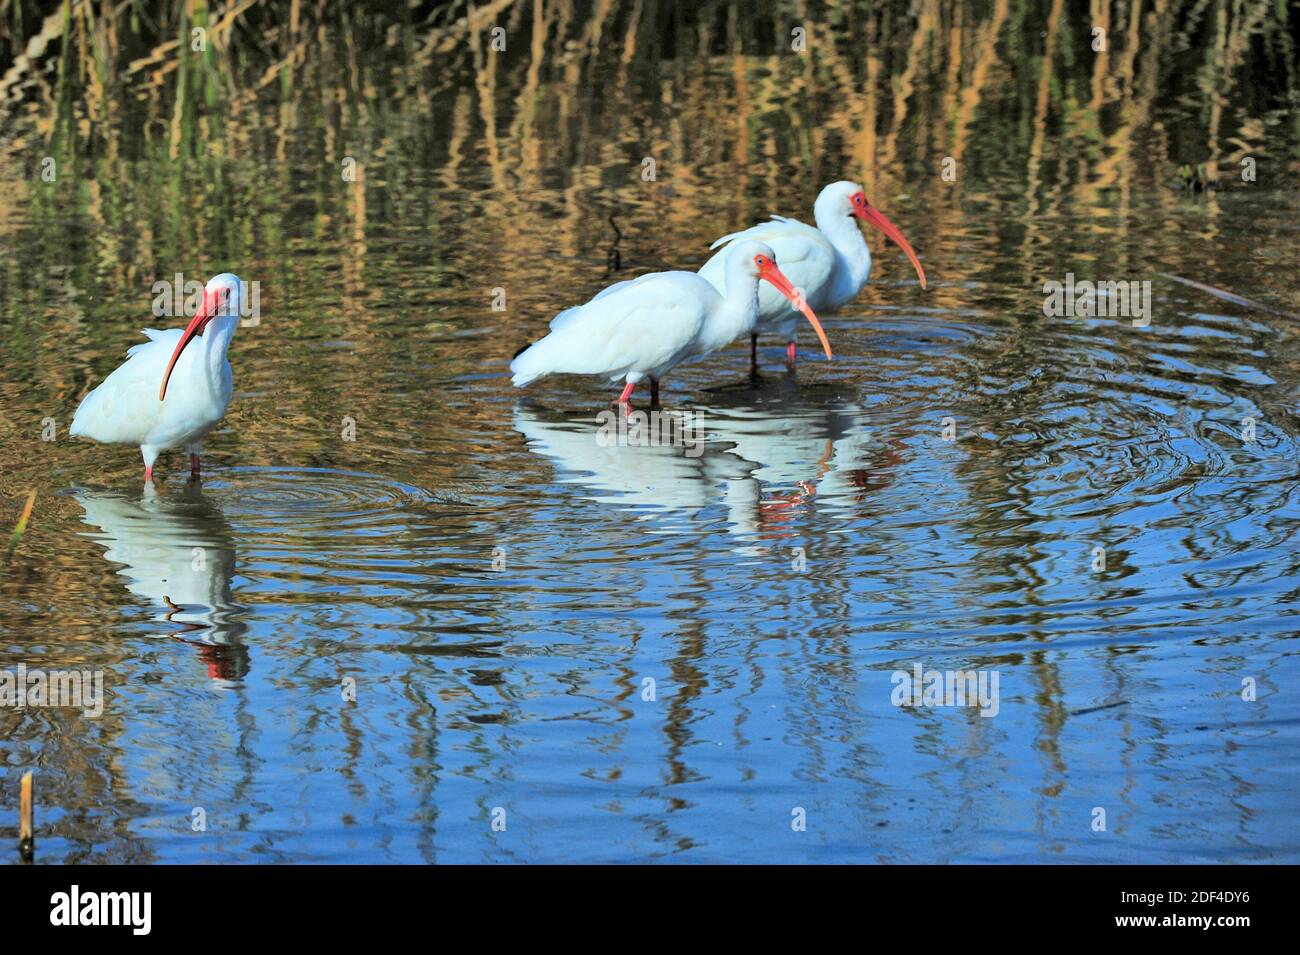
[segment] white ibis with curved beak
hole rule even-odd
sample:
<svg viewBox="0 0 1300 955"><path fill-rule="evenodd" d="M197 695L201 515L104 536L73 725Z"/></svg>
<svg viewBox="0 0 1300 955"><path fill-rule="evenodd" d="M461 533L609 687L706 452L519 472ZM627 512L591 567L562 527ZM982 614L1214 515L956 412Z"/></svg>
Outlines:
<svg viewBox="0 0 1300 955"><path fill-rule="evenodd" d="M870 251L854 217L873 223L902 249L916 269L923 290L926 286L925 273L914 250L894 224L868 202L861 186L844 180L825 186L814 204L815 228L793 219L773 215L770 221L718 239L709 248L723 247L698 270L719 292L725 292L727 273L727 245L740 241L759 241L769 245L782 263L783 270L811 307L821 312L836 308L854 299L868 281L872 263ZM751 364L757 368L757 335L775 333L787 342L787 360L792 366L795 362L797 317L786 302L765 288L760 291L758 319L751 334Z"/></svg>
<svg viewBox="0 0 1300 955"><path fill-rule="evenodd" d="M819 338L829 360L833 353L815 313L797 294L789 279L782 273L772 249L764 243L747 241L733 244L726 257L726 294L722 294L696 273L680 271L653 273L609 286L586 304L563 311L552 321L550 334L517 354L510 366L516 388L548 374L564 373L606 376L610 381L626 383L618 401L626 405L637 383L649 379L652 404L658 400L658 384L663 375L681 362L716 351L753 328L758 312L760 279L767 281L806 316Z"/></svg>
<svg viewBox="0 0 1300 955"><path fill-rule="evenodd" d="M240 319L240 280L230 272L214 276L205 286L202 304L185 329L143 330L149 341L129 348L128 358L82 401L73 418L69 434L107 443L135 444L140 447L145 466L145 483L152 483L153 465L161 451L185 445L190 454L192 476L199 475L201 441L223 416L232 396L232 372L226 354Z"/></svg>

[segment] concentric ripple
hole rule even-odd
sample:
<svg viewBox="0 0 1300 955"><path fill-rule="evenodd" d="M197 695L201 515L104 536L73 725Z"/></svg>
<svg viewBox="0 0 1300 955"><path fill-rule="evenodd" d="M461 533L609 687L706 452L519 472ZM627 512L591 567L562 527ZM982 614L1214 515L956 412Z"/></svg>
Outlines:
<svg viewBox="0 0 1300 955"><path fill-rule="evenodd" d="M267 534L281 529L287 536L339 535L345 529L353 531L372 525L387 525L393 522L398 511L432 502L434 496L418 487L368 473L318 468L240 468L221 473L221 480L212 482L211 489L223 501L229 517L245 526Z"/></svg>
<svg viewBox="0 0 1300 955"><path fill-rule="evenodd" d="M369 473L319 468L242 468L222 473L204 488L239 537L240 566L249 578L247 585L266 603L311 607L318 620L343 625L350 615L342 608L351 603L359 604L358 614L378 604L409 605L416 602L429 565L440 559L428 506L435 497L419 487ZM403 611L402 622L419 625L419 616Z"/></svg>

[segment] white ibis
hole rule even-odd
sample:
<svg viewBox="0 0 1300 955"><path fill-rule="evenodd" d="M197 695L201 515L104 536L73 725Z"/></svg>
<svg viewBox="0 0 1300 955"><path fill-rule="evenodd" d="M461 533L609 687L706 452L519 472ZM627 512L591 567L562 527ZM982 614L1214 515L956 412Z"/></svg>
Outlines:
<svg viewBox="0 0 1300 955"><path fill-rule="evenodd" d="M177 328L162 330L144 329L148 342L130 347L127 359L81 402L73 418L70 434L108 443L136 444L140 447L145 466L145 483L152 483L153 465L161 451L182 446L189 450L192 476L199 476L201 441L223 416L232 396L232 373L226 354L240 319L240 280L230 272L214 276L205 286L201 306L184 330Z"/></svg>
<svg viewBox="0 0 1300 955"><path fill-rule="evenodd" d="M786 274L813 309L821 311L837 308L856 297L868 280L872 263L870 251L853 217L871 222L902 248L917 271L922 289L926 287L925 273L914 250L894 224L868 202L861 186L844 180L825 186L814 204L815 228L793 219L773 215L770 221L718 239L709 248L723 247L698 270L719 292L726 292L728 247L740 241L759 241L771 246ZM783 300L766 289L760 289L758 318L751 334L751 364L757 366L757 335L771 333L780 335L787 344L787 359L792 366L795 362L797 317Z"/></svg>
<svg viewBox="0 0 1300 955"><path fill-rule="evenodd" d="M550 334L517 354L510 366L516 388L548 374L564 373L606 376L610 381L626 383L617 402L626 405L637 383L650 379L652 404L658 400L658 383L664 374L684 360L710 354L754 328L759 303L759 279L764 279L808 317L829 359L833 353L815 313L799 296L779 267L771 247L760 242L735 242L725 258L726 290L724 294L696 273L677 271L653 273L609 286L586 304L565 310L552 321Z"/></svg>

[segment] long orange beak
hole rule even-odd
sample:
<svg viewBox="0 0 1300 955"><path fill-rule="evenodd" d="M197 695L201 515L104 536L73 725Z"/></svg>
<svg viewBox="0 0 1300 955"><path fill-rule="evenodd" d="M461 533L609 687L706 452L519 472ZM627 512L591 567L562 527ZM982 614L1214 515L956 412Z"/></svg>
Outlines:
<svg viewBox="0 0 1300 955"><path fill-rule="evenodd" d="M775 264L769 260L760 269L760 277L773 285L805 315L815 331L829 361L833 357L831 347L820 322L811 308Z"/></svg>
<svg viewBox="0 0 1300 955"><path fill-rule="evenodd" d="M159 401L164 400L169 379L174 367L182 352L191 341L203 332L205 325L217 314L217 291L205 291L202 305L186 328L168 363L159 391Z"/></svg>
<svg viewBox="0 0 1300 955"><path fill-rule="evenodd" d="M922 289L926 288L926 279L924 271L914 250L896 226L882 213L882 212L865 202L860 206L854 205L853 214L872 223L903 250L913 265L918 275Z"/></svg>

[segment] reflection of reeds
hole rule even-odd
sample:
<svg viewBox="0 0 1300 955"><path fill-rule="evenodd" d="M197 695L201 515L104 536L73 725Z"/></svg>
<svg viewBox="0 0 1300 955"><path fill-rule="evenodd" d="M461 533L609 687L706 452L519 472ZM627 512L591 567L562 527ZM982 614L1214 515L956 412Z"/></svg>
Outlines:
<svg viewBox="0 0 1300 955"><path fill-rule="evenodd" d="M739 3L705 3L689 10L598 2L586 7L564 0L501 0L480 6L443 4L423 23L412 23L400 3L356 13L345 5L165 0L147 11L65 0L58 14L42 20L33 0L1 0L0 48L15 54L13 69L0 80L0 94L22 87L13 71L28 74L42 148L62 161L93 153L115 163L124 131L148 153L198 163L247 147L251 116L275 100L275 160L286 163L312 129L301 124L325 106L327 140L344 143L385 93L413 92L385 110L409 115L410 101L438 113L425 91L451 88L451 77L474 78L455 95L472 92L473 127L451 132L473 135L476 154L487 162L494 194L534 181L544 144L571 151L587 127L593 87L613 67L620 96L673 75L677 129L643 144L673 150L676 189L695 188L697 167L714 153L699 142L700 127L732 144L742 197L750 174L771 179L787 160L806 167L817 182L845 174L891 190L916 159L914 142L928 140L967 172L966 151L973 138L1018 144L1031 194L1069 151L1103 167L1079 178L1104 188L1116 178L1116 155L1129 155L1137 24L1146 12L1142 0L1053 4L1048 11L998 0L980 17L955 0L858 4L854 12L817 4L759 14ZM1143 50L1198 44L1207 51L1207 68L1197 79L1206 149L1188 160L1219 163L1223 109L1238 72L1257 44L1290 64L1282 74L1293 93L1296 82L1290 16L1273 4L1155 0L1151 14L1176 28L1141 33ZM60 39L52 73L37 59L16 59L27 32L48 38L53 20ZM709 68L711 48L721 43L732 49L730 95L691 63ZM811 42L806 54L789 53L786 21L806 24ZM1231 141L1242 150L1262 124L1249 114ZM1086 53L1092 25L1111 27L1105 51ZM507 24L511 50L501 54L488 43L488 30ZM1031 122L1008 122L1006 105L1036 104ZM538 107L553 94L560 123L547 129ZM729 114L715 115L710 109L722 95L731 100ZM581 163L572 165L572 188L584 189ZM676 59L661 60L669 28ZM1049 47L1059 32L1062 55L1053 60ZM527 231L508 228L503 241L518 241ZM1065 126L1059 146L1044 131ZM206 30L206 43L195 49L195 29ZM29 132L15 135L26 146L36 145ZM1170 71L1157 49L1153 67ZM450 152L453 168L465 154Z"/></svg>
<svg viewBox="0 0 1300 955"><path fill-rule="evenodd" d="M149 104L145 128L167 128L172 155L198 143L200 123L275 85L283 104L301 105L325 91L340 103L395 79L408 90L444 84L443 74L469 67L475 72L482 118L495 115L497 87L537 90L543 69L554 78L560 97L585 96L598 60L641 69L663 52L663 31L672 27L677 57L708 56L708 49L690 49L692 36L705 48L723 39L743 59L766 68L767 77L746 77L746 99L766 109L789 109L789 91L846 93L847 112L834 112L825 119L852 140L849 151L869 167L893 157L902 118L909 112L940 128L957 123L950 153L961 163L971 124L986 96L1035 82L1033 70L998 73L1001 63L1031 64L1041 52L1035 45L1045 10L998 1L981 17L954 0L927 0L912 14L910 1L858 5L855 13L817 4L763 16L737 3L705 3L689 10L597 2L582 11L568 0L500 0L480 6L444 4L422 24L411 23L402 4L381 5L358 16L345 5L304 5L298 0L246 0L211 6L204 0L163 0L147 9L65 0L57 14L42 18L34 0L0 0L0 62L11 58L14 68L0 82L0 99L19 82L12 72L35 74L38 87L47 83L38 59L19 56L29 40L43 37L38 54L58 31L56 86L37 97L54 107L43 119L48 143L56 132L103 136L129 87ZM1212 116L1255 40L1288 64L1281 76L1292 90L1296 82L1290 16L1277 4L1155 0L1153 10L1176 25L1174 32L1144 39L1169 47L1199 44L1207 50L1207 70L1199 77L1209 140L1213 132ZM1094 117L1126 86L1124 68L1115 77L1108 66L1115 55L1132 62L1144 3L1093 1L1056 6L1045 19L1073 49L1062 68L1071 70L1070 93ZM516 67L524 58L499 56L485 43L488 29L509 23L511 42L531 52L521 73ZM330 64L335 90L313 89L303 68L313 55ZM807 25L811 43L807 55L794 56L785 49L788 21ZM368 62L368 77L358 79L357 44L396 53L396 62ZM1092 26L1113 27L1105 51L1079 56ZM919 76L941 89L938 97L916 96ZM498 127L495 123L481 128L491 161ZM775 48L757 49L759 31L775 35ZM532 98L516 101L519 115L536 114ZM889 135L877 142L877 122L889 119ZM206 43L194 50L194 29L206 30ZM893 103L876 103L891 88ZM221 123L209 122L207 133L216 134Z"/></svg>

